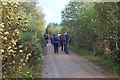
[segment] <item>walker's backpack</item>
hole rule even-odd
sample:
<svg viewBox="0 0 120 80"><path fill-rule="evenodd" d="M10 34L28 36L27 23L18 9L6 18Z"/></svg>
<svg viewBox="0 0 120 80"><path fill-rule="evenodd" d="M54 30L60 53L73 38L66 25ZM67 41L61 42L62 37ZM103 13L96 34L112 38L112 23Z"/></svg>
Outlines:
<svg viewBox="0 0 120 80"><path fill-rule="evenodd" d="M66 41L66 36L64 36L66 35L62 36L62 40L65 41Z"/></svg>
<svg viewBox="0 0 120 80"><path fill-rule="evenodd" d="M68 44L68 37L69 39L68 35L64 35L63 38L63 43Z"/></svg>
<svg viewBox="0 0 120 80"><path fill-rule="evenodd" d="M58 36L55 36L54 39L54 43L58 43Z"/></svg>

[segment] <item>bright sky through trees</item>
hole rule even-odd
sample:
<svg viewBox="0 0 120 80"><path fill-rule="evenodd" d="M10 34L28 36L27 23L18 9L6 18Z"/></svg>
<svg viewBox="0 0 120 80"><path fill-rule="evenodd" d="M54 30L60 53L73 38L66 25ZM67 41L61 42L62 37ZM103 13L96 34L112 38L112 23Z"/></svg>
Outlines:
<svg viewBox="0 0 120 80"><path fill-rule="evenodd" d="M44 12L46 16L45 17L46 24L48 24L52 22L59 23L61 22L61 10L63 10L64 9L66 5L70 0L39 0L39 6L41 6L43 10L43 12Z"/></svg>

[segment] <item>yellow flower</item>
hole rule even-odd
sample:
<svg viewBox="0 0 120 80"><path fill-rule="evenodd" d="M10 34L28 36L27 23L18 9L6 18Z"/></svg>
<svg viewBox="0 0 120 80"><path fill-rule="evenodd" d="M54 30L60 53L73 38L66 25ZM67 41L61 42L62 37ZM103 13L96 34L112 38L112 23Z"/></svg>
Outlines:
<svg viewBox="0 0 120 80"><path fill-rule="evenodd" d="M16 61L13 61L13 65L15 62Z"/></svg>
<svg viewBox="0 0 120 80"><path fill-rule="evenodd" d="M10 49L12 47L10 46L7 48Z"/></svg>
<svg viewBox="0 0 120 80"><path fill-rule="evenodd" d="M11 42L15 45L16 45L16 40L12 40Z"/></svg>
<svg viewBox="0 0 120 80"><path fill-rule="evenodd" d="M10 55L10 53L7 54Z"/></svg>
<svg viewBox="0 0 120 80"><path fill-rule="evenodd" d="M13 49L18 49L16 47Z"/></svg>
<svg viewBox="0 0 120 80"><path fill-rule="evenodd" d="M20 53L24 51L22 50L19 51Z"/></svg>
<svg viewBox="0 0 120 80"><path fill-rule="evenodd" d="M4 52L3 48L2 50L1 48L0 52Z"/></svg>
<svg viewBox="0 0 120 80"><path fill-rule="evenodd" d="M8 30L7 32L3 33L7 35L8 34L9 34Z"/></svg>
<svg viewBox="0 0 120 80"><path fill-rule="evenodd" d="M21 32L18 31L15 33L19 34Z"/></svg>
<svg viewBox="0 0 120 80"><path fill-rule="evenodd" d="M30 72L27 71L26 73L28 74Z"/></svg>
<svg viewBox="0 0 120 80"><path fill-rule="evenodd" d="M10 49L9 52L16 52L14 50Z"/></svg>
<svg viewBox="0 0 120 80"><path fill-rule="evenodd" d="M3 1L3 5L6 5L8 3L4 2Z"/></svg>
<svg viewBox="0 0 120 80"><path fill-rule="evenodd" d="M3 29L0 29L0 31L3 31Z"/></svg>
<svg viewBox="0 0 120 80"><path fill-rule="evenodd" d="M7 37L2 38L5 40L7 40Z"/></svg>
<svg viewBox="0 0 120 80"><path fill-rule="evenodd" d="M19 45L19 49L20 48L24 45Z"/></svg>
<svg viewBox="0 0 120 80"><path fill-rule="evenodd" d="M31 56L31 53L29 53L28 56Z"/></svg>
<svg viewBox="0 0 120 80"><path fill-rule="evenodd" d="M30 59L29 58L27 54L26 60Z"/></svg>
<svg viewBox="0 0 120 80"><path fill-rule="evenodd" d="M23 68L21 67L20 65L19 69Z"/></svg>
<svg viewBox="0 0 120 80"><path fill-rule="evenodd" d="M3 29L5 27L4 24L5 23L1 23L0 25Z"/></svg>
<svg viewBox="0 0 120 80"><path fill-rule="evenodd" d="M24 62L23 65L26 65Z"/></svg>

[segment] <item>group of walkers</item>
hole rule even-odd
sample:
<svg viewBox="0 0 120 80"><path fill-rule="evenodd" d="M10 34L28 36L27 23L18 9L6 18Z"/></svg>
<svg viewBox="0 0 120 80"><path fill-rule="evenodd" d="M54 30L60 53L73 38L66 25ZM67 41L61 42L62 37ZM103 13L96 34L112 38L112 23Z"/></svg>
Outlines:
<svg viewBox="0 0 120 80"><path fill-rule="evenodd" d="M58 48L61 47L61 50L68 54L69 53L68 48L68 44L70 40L69 37L68 33L67 32L63 34L50 34L52 35L48 34L50 35L46 34L44 35L46 42L47 45L49 38L51 42L51 45L55 46L54 47L54 51L55 53L59 53L59 52Z"/></svg>

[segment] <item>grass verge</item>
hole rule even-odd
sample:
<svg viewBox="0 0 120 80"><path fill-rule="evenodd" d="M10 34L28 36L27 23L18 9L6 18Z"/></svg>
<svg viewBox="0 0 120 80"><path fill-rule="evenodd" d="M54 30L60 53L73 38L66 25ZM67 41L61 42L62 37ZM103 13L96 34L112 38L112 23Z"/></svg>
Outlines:
<svg viewBox="0 0 120 80"><path fill-rule="evenodd" d="M112 74L112 76L116 77L120 79L120 64L119 64L113 60L108 59L106 56L101 56L99 55L95 56L92 51L87 50L77 47L79 46L75 46L70 48L72 49L71 50L75 52L84 58L91 62L97 66L99 66L102 70L103 68L104 72L106 72Z"/></svg>

